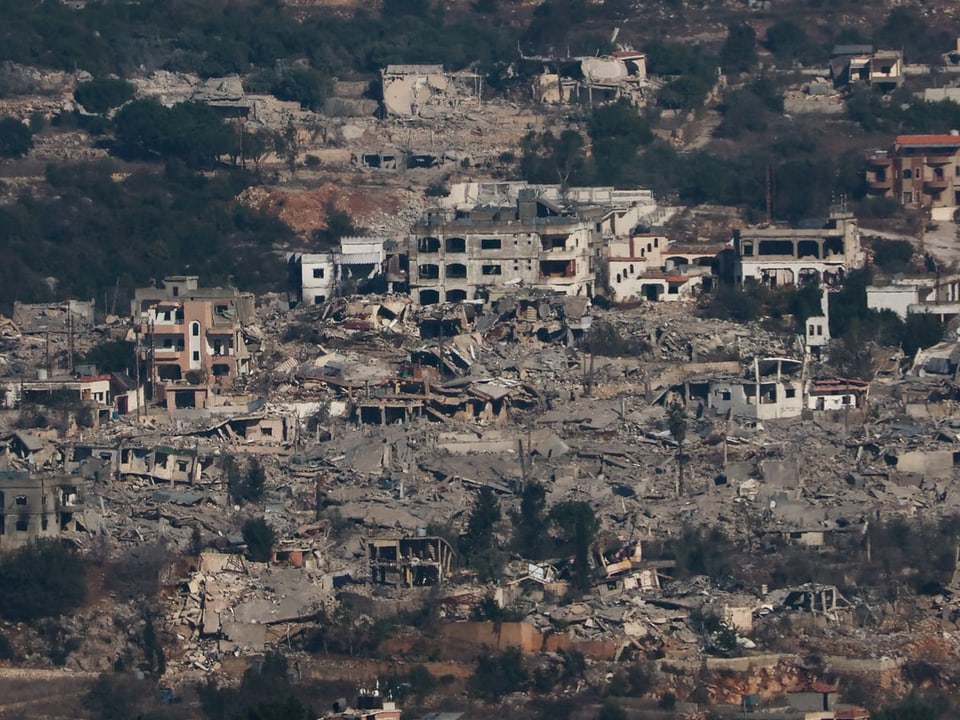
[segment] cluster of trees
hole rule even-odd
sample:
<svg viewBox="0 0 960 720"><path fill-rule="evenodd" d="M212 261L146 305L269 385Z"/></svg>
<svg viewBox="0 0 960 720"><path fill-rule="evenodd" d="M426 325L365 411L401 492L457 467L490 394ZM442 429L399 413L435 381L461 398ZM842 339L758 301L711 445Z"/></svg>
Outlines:
<svg viewBox="0 0 960 720"><path fill-rule="evenodd" d="M41 618L54 617L70 612L80 606L86 598L86 567L78 555L53 539L44 539L29 544L0 560L0 586L7 588L17 588L16 592L0 593L0 617L10 622L30 622Z"/></svg>
<svg viewBox="0 0 960 720"><path fill-rule="evenodd" d="M202 175L170 163L164 172L137 171L120 182L112 177L117 167L107 161L73 166L48 166L46 177L52 193L43 195L23 194L0 209L0 252L8 260L0 265L0 312L10 313L14 301L43 302L66 296L103 299L107 307L125 308L134 288L144 286L153 278L188 272L200 275L205 284L234 284L249 290L275 288L282 281L283 268L272 252L273 245L288 243L293 235L279 220L240 204L235 198L248 182L240 172L222 171L214 175ZM46 278L56 279L53 288Z"/></svg>
<svg viewBox="0 0 960 720"><path fill-rule="evenodd" d="M594 183L619 183L629 178L629 168L638 162L638 152L641 147L650 144L654 138L649 118L639 114L637 108L624 98L616 102L595 108L587 120L587 127L592 149L591 158L586 156L586 140L577 130L566 129L556 136L550 131L528 134L521 142L520 170L524 178L530 182L559 183L566 185L584 185Z"/></svg>
<svg viewBox="0 0 960 720"><path fill-rule="evenodd" d="M573 556L571 583L576 589L585 590L591 586L589 551L600 525L590 504L582 501L563 501L547 509L545 486L536 481L530 481L524 484L519 514L513 518L513 535L510 546L515 552L534 560L559 555ZM500 576L505 558L505 550L497 538L497 527L503 518L499 502L493 490L483 487L478 494L465 531L456 541L463 563L477 571L483 579L492 580Z"/></svg>
<svg viewBox="0 0 960 720"><path fill-rule="evenodd" d="M643 116L624 102L595 110L588 120L593 153L588 157L586 139L575 130L529 134L521 143L520 173L525 181L579 185L615 183L619 185L649 187L659 196L673 197L686 204L714 204L745 207L750 221L759 220L765 213L768 174L773 180L772 202L775 218L793 221L827 214L832 197L841 196L857 201L865 196L862 153L855 150L840 154L819 152L819 142L804 133L790 133L762 148L746 151L734 156L721 156L705 151L679 153L667 143L652 139L651 116ZM783 103L781 94L764 78L730 95L724 106L725 120L719 132L736 138L746 131L760 130Z"/></svg>
<svg viewBox="0 0 960 720"><path fill-rule="evenodd" d="M854 377L869 378L872 370L874 355L871 345L876 344L902 348L905 355L910 358L920 349L932 346L941 340L946 327L937 316L926 314L911 314L905 321L889 310L879 311L867 308L866 287L873 282L873 268L867 268L851 271L845 280L843 288L831 298L829 323L831 336L842 340L832 352L832 361L846 373ZM884 262L896 263L898 258L895 254Z"/></svg>
<svg viewBox="0 0 960 720"><path fill-rule="evenodd" d="M779 322L788 316L792 318L794 331L803 332L807 318L821 313L822 290L818 283L808 283L800 286L772 289L757 283L748 283L743 290L727 285L722 286L709 296L708 303L700 310L706 317L730 319L740 322L748 322L765 316Z"/></svg>
<svg viewBox="0 0 960 720"><path fill-rule="evenodd" d="M847 117L856 122L866 131L892 133L897 132L922 134L927 133L946 133L960 126L960 104L950 100L931 102L919 99L912 93L902 88L895 91L888 96L883 96L869 87L858 87L852 93L846 104Z"/></svg>
<svg viewBox="0 0 960 720"><path fill-rule="evenodd" d="M654 42L646 48L649 72L670 78L658 92L658 105L664 108L676 110L693 110L701 108L707 95L717 80L717 70L720 65L720 58L706 51L702 46L677 43Z"/></svg>
<svg viewBox="0 0 960 720"><path fill-rule="evenodd" d="M4 42L0 46L0 59L72 71L80 68L99 76L114 73L124 76L140 70L166 69L215 76L273 68L277 61L307 60L307 67L326 76L356 72L373 72L390 63L441 62L451 68L461 68L477 61L489 64L516 54L516 32L496 24L446 20L441 5L421 0L387 0L380 15L363 12L348 16L321 12L302 19L273 1L217 5L152 0L132 5L114 0L77 9L54 3L40 3L24 8L12 0L1 0L0 11ZM282 80L296 84L304 78L293 73Z"/></svg>

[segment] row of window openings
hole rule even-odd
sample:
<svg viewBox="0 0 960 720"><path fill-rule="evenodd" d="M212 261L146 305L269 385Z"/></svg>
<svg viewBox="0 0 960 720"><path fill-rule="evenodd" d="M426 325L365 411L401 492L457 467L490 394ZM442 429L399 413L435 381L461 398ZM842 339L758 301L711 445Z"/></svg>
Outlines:
<svg viewBox="0 0 960 720"><path fill-rule="evenodd" d="M27 532L29 529L29 516L24 516L22 515L17 517L15 527L17 532ZM4 515L0 515L0 535L6 535L5 519ZM46 531L49 526L48 518L44 516L45 517L41 517L41 531Z"/></svg>
<svg viewBox="0 0 960 720"><path fill-rule="evenodd" d="M183 322L185 316L182 306L174 311L158 311L156 315L158 321L169 322L172 320L178 324ZM214 312L219 315L224 315L229 311L229 306L225 304L219 304L214 306Z"/></svg>
<svg viewBox="0 0 960 720"><path fill-rule="evenodd" d="M906 180L915 179L923 179L924 173L922 166L915 169L905 168L902 172L902 179ZM932 172L932 179L937 180L945 180L945 174L942 168L934 168ZM885 170L879 170L876 175L877 182L884 182L887 178ZM955 167L955 175L960 178L960 165ZM895 179L901 179L901 171L894 171Z"/></svg>
<svg viewBox="0 0 960 720"><path fill-rule="evenodd" d="M422 279L439 279L439 266L435 265L420 265L418 268L418 276ZM465 265L459 264L447 265L446 272L446 277L454 279L467 277L467 269ZM502 275L502 265L498 264L481 265L481 272L483 276ZM520 266L519 262L513 262L513 271L520 271ZM533 261L527 260L527 270L533 270Z"/></svg>
<svg viewBox="0 0 960 720"><path fill-rule="evenodd" d="M717 390L716 393L722 401L730 401L732 398L732 394L730 390ZM796 388L789 388L785 388L784 393L786 398L796 398ZM751 394L748 399L753 396Z"/></svg>
<svg viewBox="0 0 960 720"><path fill-rule="evenodd" d="M440 250L440 241L436 238L429 237L419 239L418 250L422 253L434 253ZM466 253L466 240L462 238L447 238L445 245L446 253ZM498 238L482 238L480 242L481 250L502 250L502 240ZM546 238L545 249L566 249L566 238L560 237ZM314 269L314 278L323 278L323 269ZM533 239L527 238L526 245L533 245ZM519 246L519 240L513 239L513 246ZM574 247L579 247L579 239L574 242Z"/></svg>

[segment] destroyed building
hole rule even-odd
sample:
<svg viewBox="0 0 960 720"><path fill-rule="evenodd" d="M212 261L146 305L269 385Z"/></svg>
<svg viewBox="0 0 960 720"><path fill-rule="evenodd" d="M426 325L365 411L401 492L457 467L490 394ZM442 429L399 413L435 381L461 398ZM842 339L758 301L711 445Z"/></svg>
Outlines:
<svg viewBox="0 0 960 720"><path fill-rule="evenodd" d="M457 108L464 103L479 104L482 93L482 76L470 71L446 72L442 65L387 65L381 72L382 114L386 117L412 118L417 117L436 117Z"/></svg>
<svg viewBox="0 0 960 720"><path fill-rule="evenodd" d="M772 226L768 227L735 229L733 235L736 283L741 286L750 280L772 288L799 285L817 280L822 286L829 287L841 284L849 271L863 266L865 260L860 241L858 222L853 215L837 209L824 222L816 221L810 223L811 227L787 228Z"/></svg>
<svg viewBox="0 0 960 720"><path fill-rule="evenodd" d="M392 292L396 289L405 288L406 272L406 263L398 244L389 238L366 236L345 236L340 239L338 249L320 253L290 253L287 258L291 305L318 305L337 295L381 291Z"/></svg>
<svg viewBox="0 0 960 720"><path fill-rule="evenodd" d="M673 391L678 394L688 403L697 403L719 415L731 414L735 416L764 420L798 417L804 409L805 366L803 361L786 358L755 358L744 370L741 376L692 377L681 386L674 386Z"/></svg>
<svg viewBox="0 0 960 720"><path fill-rule="evenodd" d="M831 53L830 70L835 87L852 86L860 83L875 87L884 92L890 92L901 86L904 79L903 52L898 50L874 50L871 45L836 45Z"/></svg>
<svg viewBox="0 0 960 720"><path fill-rule="evenodd" d="M911 314L932 314L938 316L944 321L948 321L960 315L960 274L952 273L915 276L905 275L898 275L894 277L877 277L872 285L866 288L868 308L880 311L889 310L904 320Z"/></svg>
<svg viewBox="0 0 960 720"><path fill-rule="evenodd" d="M0 534L0 551L13 550L24 546L36 539L58 537L60 529L58 514L60 490L59 485L51 481L50 477L40 474L35 475L28 471L15 471L5 470L0 472Z"/></svg>
<svg viewBox="0 0 960 720"><path fill-rule="evenodd" d="M453 556L453 550L444 539L437 537L423 536L383 539L372 539L368 541L370 567L373 583L391 584L401 587L415 587L439 585L443 583L450 573Z"/></svg>
<svg viewBox="0 0 960 720"><path fill-rule="evenodd" d="M544 71L534 77L533 96L536 101L549 104L578 103L586 102L590 104L608 102L625 97L638 104L645 100L644 92L647 85L646 53L629 50L617 50L609 55L559 59L553 60L547 58L539 59L544 65Z"/></svg>
<svg viewBox="0 0 960 720"><path fill-rule="evenodd" d="M159 287L136 289L132 312L137 327L138 359L146 374L155 399L163 396L167 408L206 407L213 387L230 383L237 376L249 373L251 368L251 353L247 343L248 327L253 318L254 298L251 293L242 293L234 288L199 288L197 276L167 277Z"/></svg>

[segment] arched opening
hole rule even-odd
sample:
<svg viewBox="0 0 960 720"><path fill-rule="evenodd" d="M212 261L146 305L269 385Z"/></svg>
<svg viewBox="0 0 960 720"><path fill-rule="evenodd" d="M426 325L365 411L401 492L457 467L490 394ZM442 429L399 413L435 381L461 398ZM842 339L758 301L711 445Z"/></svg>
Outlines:
<svg viewBox="0 0 960 720"><path fill-rule="evenodd" d="M467 291L460 289L454 289L446 292L446 302L461 302L467 300Z"/></svg>
<svg viewBox="0 0 960 720"><path fill-rule="evenodd" d="M440 240L435 237L423 237L418 239L418 251L421 253L435 253L439 251L441 246Z"/></svg>
<svg viewBox="0 0 960 720"><path fill-rule="evenodd" d="M439 291L435 290L421 290L419 294L419 300L421 305L429 305L438 303L440 299Z"/></svg>
<svg viewBox="0 0 960 720"><path fill-rule="evenodd" d="M451 263L446 266L446 277L452 279L465 279L467 276L467 268L465 264L459 263Z"/></svg>
<svg viewBox="0 0 960 720"><path fill-rule="evenodd" d="M466 253L466 239L459 237L451 237L446 239L445 246L446 252L451 253Z"/></svg>
<svg viewBox="0 0 960 720"><path fill-rule="evenodd" d="M440 275L440 266L436 264L423 264L418 266L417 270L419 279L438 279Z"/></svg>

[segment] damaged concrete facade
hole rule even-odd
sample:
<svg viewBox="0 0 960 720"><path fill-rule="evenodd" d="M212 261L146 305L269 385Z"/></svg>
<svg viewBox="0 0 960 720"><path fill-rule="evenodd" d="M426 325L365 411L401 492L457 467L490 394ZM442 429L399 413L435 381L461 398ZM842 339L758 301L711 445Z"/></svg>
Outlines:
<svg viewBox="0 0 960 720"><path fill-rule="evenodd" d="M861 247L858 223L853 215L842 211L835 211L822 226L814 228L747 228L734 230L733 243L735 254L735 281L741 287L749 280L772 288L799 285L817 280L824 287L839 286L850 270L861 268L866 260Z"/></svg>
<svg viewBox="0 0 960 720"><path fill-rule="evenodd" d="M374 583L395 585L399 587L419 587L440 585L444 583L450 573L453 556L453 550L444 539L437 537L428 537L422 536L388 539L372 539L367 542L372 579Z"/></svg>
<svg viewBox="0 0 960 720"><path fill-rule="evenodd" d="M291 305L317 305L344 293L351 294L351 290L364 291L368 289L367 285L376 279L382 279L388 292L392 292L394 284L405 286L406 276L398 257L400 253L395 242L387 238L362 236L345 236L339 240L339 249L321 253L289 253L287 257L289 285L288 293L291 299ZM394 245L394 250L388 254L387 245Z"/></svg>
<svg viewBox="0 0 960 720"><path fill-rule="evenodd" d="M39 538L55 538L61 533L58 513L61 503L60 486L47 476L33 474L27 471L0 471L0 551L16 550Z"/></svg>
<svg viewBox="0 0 960 720"><path fill-rule="evenodd" d="M417 224L409 246L410 287L412 298L421 305L481 299L490 288L514 285L551 290L561 294L593 296L595 282L595 258L601 244L596 218L560 206L537 195L533 188L520 190L515 206L499 207L477 207L468 212L429 214Z"/></svg>

